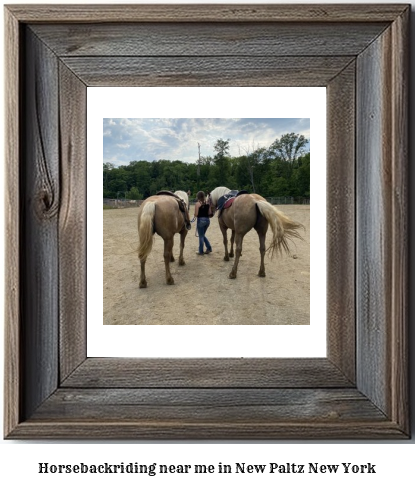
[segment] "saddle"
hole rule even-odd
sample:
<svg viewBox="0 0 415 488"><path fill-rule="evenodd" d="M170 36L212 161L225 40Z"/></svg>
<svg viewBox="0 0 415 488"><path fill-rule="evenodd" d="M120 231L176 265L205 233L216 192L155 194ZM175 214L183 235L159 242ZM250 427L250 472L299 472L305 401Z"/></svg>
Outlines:
<svg viewBox="0 0 415 488"><path fill-rule="evenodd" d="M179 196L174 193L167 190L164 190L157 192L157 195L165 195L173 197L177 202L180 210L182 213L184 218L185 224L186 229L188 230L192 229L191 228L190 218L186 202L179 197Z"/></svg>
<svg viewBox="0 0 415 488"><path fill-rule="evenodd" d="M236 197L242 194L246 194L249 192L246 190L231 190L231 191L219 198L217 205L217 210L219 211L218 216L219 218L221 214L221 213L224 209L229 208L233 203Z"/></svg>

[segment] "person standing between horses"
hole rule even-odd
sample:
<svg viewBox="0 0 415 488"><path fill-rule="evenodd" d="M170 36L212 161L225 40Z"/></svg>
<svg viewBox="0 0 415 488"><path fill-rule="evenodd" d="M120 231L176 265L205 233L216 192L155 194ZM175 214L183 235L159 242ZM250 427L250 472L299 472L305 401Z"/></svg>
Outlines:
<svg viewBox="0 0 415 488"><path fill-rule="evenodd" d="M206 201L205 194L202 190L197 193L197 203L195 204L195 208L194 215L197 219L197 230L199 238L199 251L196 253L199 255L208 254L212 252L212 248L209 241L206 237L206 232L210 224L209 212L210 210L209 204ZM206 248L205 254L203 250L205 244Z"/></svg>

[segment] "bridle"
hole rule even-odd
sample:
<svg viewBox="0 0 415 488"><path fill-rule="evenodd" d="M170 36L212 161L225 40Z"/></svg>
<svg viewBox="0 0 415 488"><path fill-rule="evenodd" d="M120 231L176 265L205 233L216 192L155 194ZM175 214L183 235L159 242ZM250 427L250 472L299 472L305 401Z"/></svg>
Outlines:
<svg viewBox="0 0 415 488"><path fill-rule="evenodd" d="M206 201L209 206L210 213L214 216L216 212L216 206L212 204L210 193Z"/></svg>

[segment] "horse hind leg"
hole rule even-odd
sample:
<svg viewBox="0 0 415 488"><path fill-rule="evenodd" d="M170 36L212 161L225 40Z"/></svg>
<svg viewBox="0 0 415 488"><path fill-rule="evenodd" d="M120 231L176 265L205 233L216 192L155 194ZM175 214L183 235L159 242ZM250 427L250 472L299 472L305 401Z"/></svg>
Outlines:
<svg viewBox="0 0 415 488"><path fill-rule="evenodd" d="M236 251L234 264L230 273L229 276L230 279L235 279L237 275L237 270L240 257L242 253L242 244L244 235L236 233L235 238Z"/></svg>
<svg viewBox="0 0 415 488"><path fill-rule="evenodd" d="M175 260L173 252L174 242L174 238L173 240L172 249L171 251L170 262L175 262Z"/></svg>
<svg viewBox="0 0 415 488"><path fill-rule="evenodd" d="M147 286L147 282L145 272L145 268L146 258L142 259L140 259L141 273L140 275L139 288L146 288Z"/></svg>
<svg viewBox="0 0 415 488"><path fill-rule="evenodd" d="M227 232L227 227L225 227L219 220L220 227L223 237L224 251L225 249L224 261L229 261L228 245Z"/></svg>
<svg viewBox="0 0 415 488"><path fill-rule="evenodd" d="M266 245L265 243L266 239L266 235L268 228L268 223L266 219L259 215L255 226L254 227L258 234L260 247L259 248L261 260L260 263L260 268L258 274L259 277L266 277L265 270L265 265L264 261L266 250Z"/></svg>
<svg viewBox="0 0 415 488"><path fill-rule="evenodd" d="M164 240L164 258L165 264L166 282L169 286L174 284L174 280L171 274L170 269L170 265L172 253L173 243L173 238L169 239Z"/></svg>
<svg viewBox="0 0 415 488"><path fill-rule="evenodd" d="M185 244L185 239L187 235L187 229L183 228L185 229L181 231L180 236L180 250L179 261L179 265L182 266L186 264L184 259L183 255Z"/></svg>
<svg viewBox="0 0 415 488"><path fill-rule="evenodd" d="M260 233L258 232L260 247L259 249L261 258L260 267L258 274L259 277L266 277L264 260L266 249L265 241L266 239L266 234Z"/></svg>
<svg viewBox="0 0 415 488"><path fill-rule="evenodd" d="M235 232L236 231L232 230L231 239L230 238L231 245L230 254L229 252L229 257L234 257L234 246L235 236Z"/></svg>

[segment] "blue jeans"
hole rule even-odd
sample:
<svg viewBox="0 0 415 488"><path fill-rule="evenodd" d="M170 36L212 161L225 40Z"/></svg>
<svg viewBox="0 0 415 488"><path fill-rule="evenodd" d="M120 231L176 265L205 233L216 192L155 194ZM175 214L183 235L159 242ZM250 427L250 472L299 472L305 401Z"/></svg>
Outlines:
<svg viewBox="0 0 415 488"><path fill-rule="evenodd" d="M203 249L204 243L206 246L208 251L212 251L211 245L205 235L206 232L210 224L210 219L207 217L201 217L197 219L197 230L199 238L199 253L203 255Z"/></svg>

